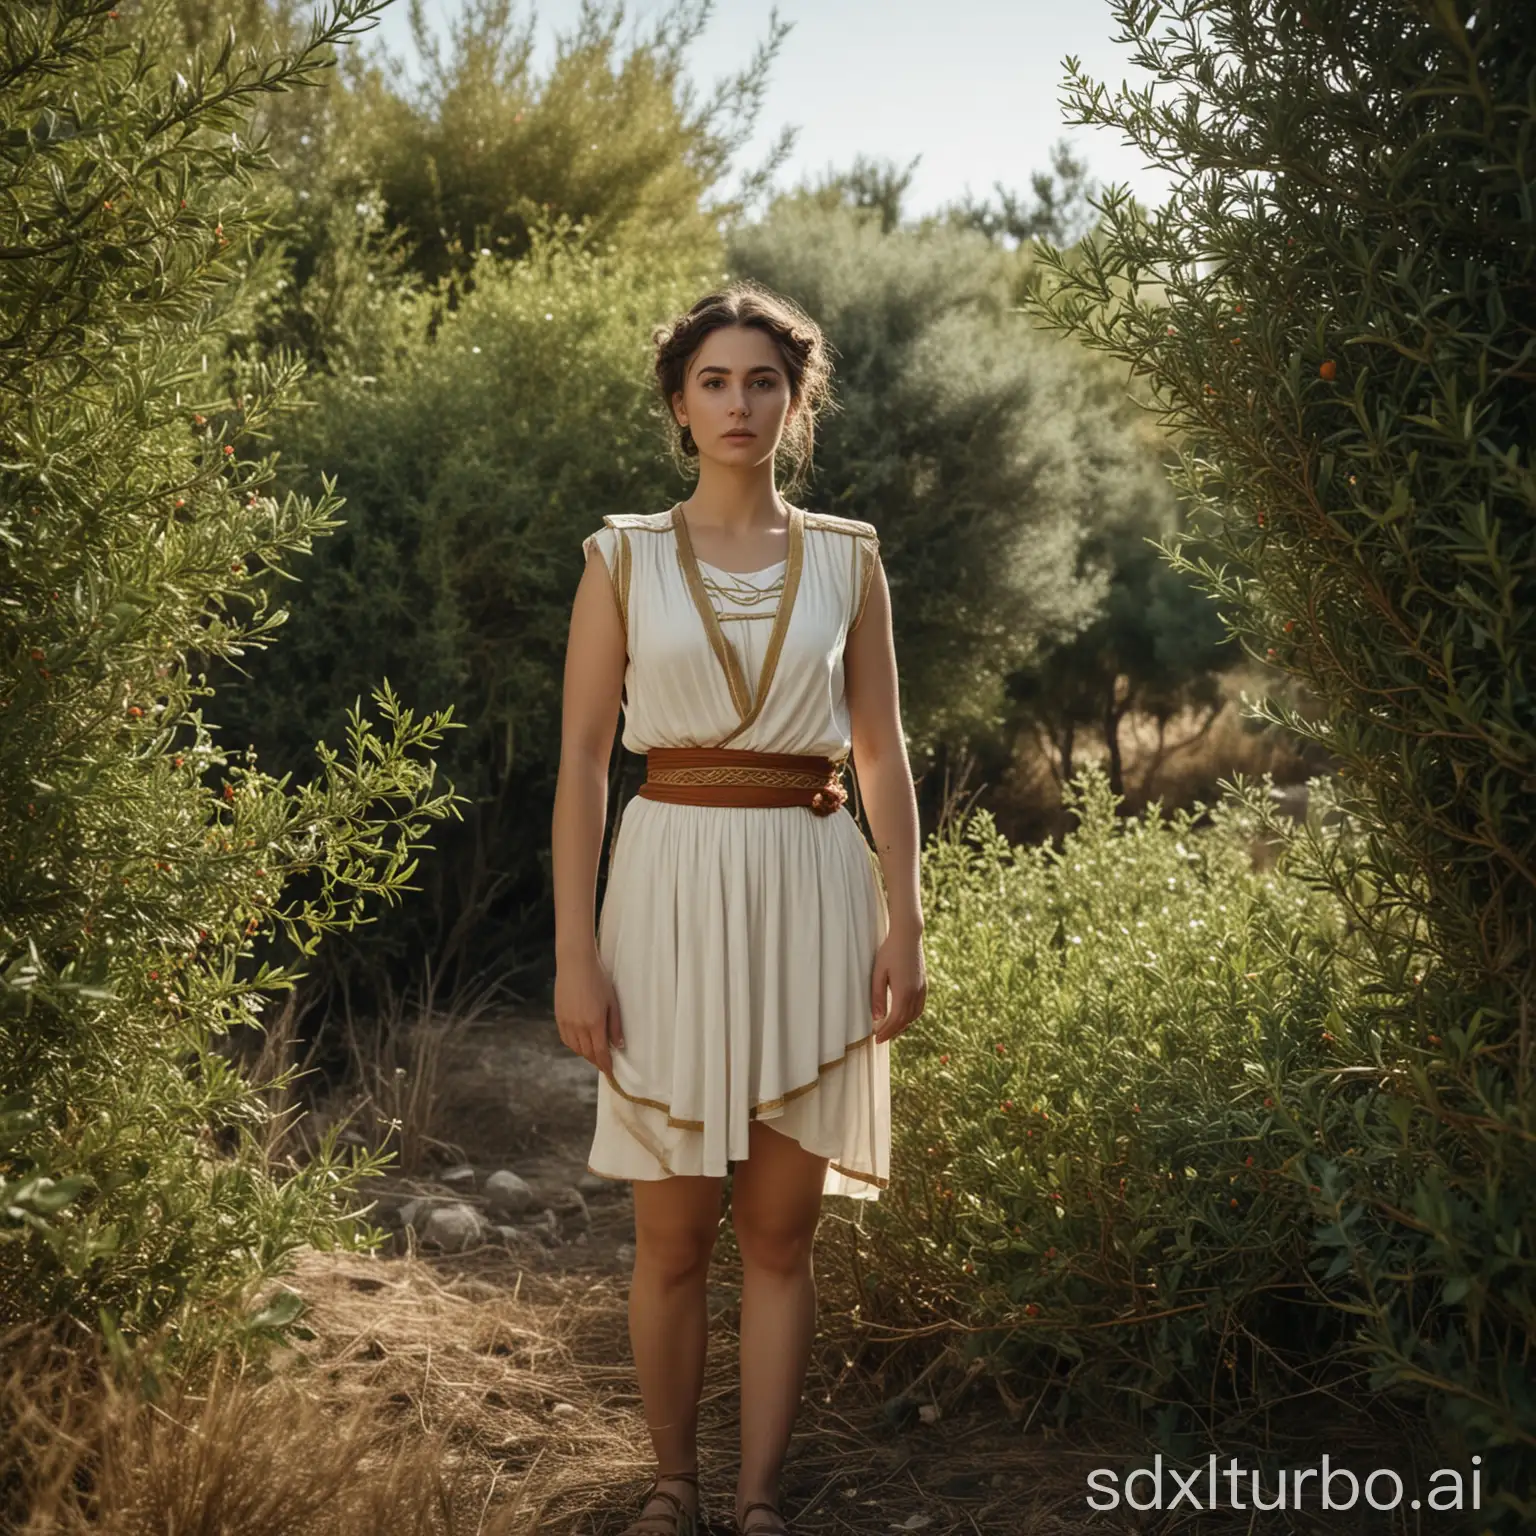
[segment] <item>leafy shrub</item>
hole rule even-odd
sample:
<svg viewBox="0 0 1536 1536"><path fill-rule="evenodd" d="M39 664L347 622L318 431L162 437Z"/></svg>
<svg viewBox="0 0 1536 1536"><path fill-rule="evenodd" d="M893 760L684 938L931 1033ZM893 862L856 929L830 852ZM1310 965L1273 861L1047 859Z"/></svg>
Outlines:
<svg viewBox="0 0 1536 1536"><path fill-rule="evenodd" d="M1364 1024L1339 1083L1316 1091L1301 1124L1331 1123L1367 1150L1348 1160L1331 1134L1307 1150L1348 1288L1342 1295L1382 1385L1416 1395L1437 1428L1484 1457L1483 1474L1510 1529L1536 1522L1536 1272L1536 1056L1529 1043L1536 996L1536 729L1530 690L1536 655L1536 403L1531 364L1536 315L1535 9L1513 2L1346 0L1117 4L1114 12L1139 61L1164 81L1162 95L1113 94L1074 72L1068 102L1074 120L1113 127L1174 173L1170 201L1145 216L1121 193L1105 198L1100 240L1073 266L1046 252L1057 281L1040 298L1041 314L1133 365L1189 447L1176 477L1196 524L1195 559L1170 540L1169 556L1201 579L1244 644L1305 683L1319 703L1313 720L1261 703L1259 710L1336 754L1343 804L1361 835L1345 848L1296 850L1358 924ZM1403 1162L1414 1171L1408 1190L1381 1190L1377 1170Z"/></svg>
<svg viewBox="0 0 1536 1536"><path fill-rule="evenodd" d="M795 299L823 326L836 350L838 408L818 429L813 505L878 526L892 598L906 722L913 754L921 760L944 742L958 745L993 728L1006 706L1008 677L1037 660L1045 644L1077 634L1099 614L1109 591L1111 562L1083 558L1085 542L1104 527L1161 528L1173 506L1157 454L1117 391L1103 389L1103 366L1083 348L1063 344L1013 311L1020 258L972 230L942 226L885 229L877 210L822 205L815 193L782 199L764 221L737 230L730 241L730 267Z"/></svg>
<svg viewBox="0 0 1536 1536"><path fill-rule="evenodd" d="M315 58L216 62L164 79L148 54L120 44L100 6L74 0L7 16L11 64L0 79L0 115L10 125L0 198L0 305L11 341L0 368L0 870L0 1326L49 1323L118 1336L232 1327L249 1338L279 1336L299 1310L287 1301L243 1316L244 1293L301 1245L358 1240L340 1197L377 1164L342 1161L331 1137L307 1167L270 1169L263 1154L264 1098L217 1048L232 1027L259 1024L267 993L292 985L296 973L252 960L253 940L280 927L300 955L311 954L323 933L359 922L366 894L395 897L427 820L447 814L453 796L432 797L431 749L450 720L415 721L386 685L374 693L389 729L379 736L354 706L341 753L319 743L320 775L292 790L219 748L193 699L212 693L189 657L233 657L264 645L275 624L253 600L258 562L270 569L331 527L338 500L265 495L273 465L241 452L291 400L300 370L290 364L209 366L252 303L251 242L263 211L240 179L264 161L242 145L251 98L313 79ZM304 878L311 893L284 902L284 886ZM317 33L318 47L344 33L340 23ZM249 624L230 613L242 602L257 608Z"/></svg>
<svg viewBox="0 0 1536 1536"><path fill-rule="evenodd" d="M860 1268L864 1318L909 1327L951 1318L1008 1388L1051 1382L1046 1413L1062 1418L1091 1406L1136 1421L1153 1402L1165 1434L1191 1428L1200 1403L1231 1414L1288 1397L1343 1324L1304 1302L1320 1283L1307 1279L1311 1240L1306 1172L1287 1126L1304 1081L1330 1070L1357 1002L1342 908L1291 874L1253 867L1254 817L1222 802L1198 830L1202 809L1121 819L1103 770L1094 765L1066 788L1077 822L1059 848L1009 845L983 810L932 840L922 862L930 993L925 1015L893 1048L893 1185L844 1252Z"/></svg>
<svg viewBox="0 0 1536 1536"><path fill-rule="evenodd" d="M530 822L526 808L552 799L559 752L560 697L571 599L582 569L581 540L609 512L663 511L677 492L650 372L650 327L684 308L720 274L706 263L685 265L573 248L556 221L522 262L478 261L473 292L446 311L439 292L400 294L390 326L403 338L400 359L386 375L318 378L311 387L316 409L284 430L280 440L297 477L314 469L339 476L349 489L347 525L292 570L304 586L281 648L255 677L230 681L231 722L283 770L297 766L310 741L339 727L342 705L382 669L413 696L453 699L463 728L444 749L441 765L473 802L462 828L448 829L424 878L425 897L365 938L359 974L409 955L412 972L426 955L452 994L484 974L547 964L548 826ZM342 964L360 957L349 935Z"/></svg>

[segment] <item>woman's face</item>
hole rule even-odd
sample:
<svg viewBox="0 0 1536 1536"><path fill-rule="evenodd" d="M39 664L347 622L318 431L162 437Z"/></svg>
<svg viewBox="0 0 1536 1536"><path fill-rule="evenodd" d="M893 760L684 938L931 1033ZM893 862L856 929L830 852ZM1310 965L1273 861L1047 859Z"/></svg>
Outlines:
<svg viewBox="0 0 1536 1536"><path fill-rule="evenodd" d="M673 408L679 424L689 426L701 457L736 466L755 465L774 456L787 420L793 413L788 376L776 342L766 332L754 327L732 325L716 329L707 336L687 365L683 390L673 395Z"/></svg>

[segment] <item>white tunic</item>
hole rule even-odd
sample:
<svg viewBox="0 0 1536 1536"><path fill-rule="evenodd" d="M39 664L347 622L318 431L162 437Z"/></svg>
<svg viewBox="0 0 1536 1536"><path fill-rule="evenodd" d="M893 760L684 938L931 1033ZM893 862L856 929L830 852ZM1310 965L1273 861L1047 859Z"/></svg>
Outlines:
<svg viewBox="0 0 1536 1536"><path fill-rule="evenodd" d="M714 807L653 801L636 795L621 807L598 928L599 955L613 980L626 1044L599 1083L597 1122L588 1167L607 1178L652 1179L677 1174L725 1175L730 1162L747 1158L750 1120L763 1119L829 1163L823 1192L873 1199L889 1180L889 1045L873 1042L872 960L888 929L888 912L877 859L847 807L824 817L805 807ZM613 581L627 638L622 741L626 749L718 746L846 759L851 747L843 668L843 641L863 610L879 549L872 524L794 508L786 559L756 573L731 573L696 560L672 512L607 516L582 549L599 548Z"/></svg>

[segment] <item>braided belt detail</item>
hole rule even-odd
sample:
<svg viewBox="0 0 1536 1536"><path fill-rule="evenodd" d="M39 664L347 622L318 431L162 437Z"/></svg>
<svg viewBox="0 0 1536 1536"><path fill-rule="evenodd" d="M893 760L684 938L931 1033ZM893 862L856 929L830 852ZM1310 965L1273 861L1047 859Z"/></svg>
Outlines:
<svg viewBox="0 0 1536 1536"><path fill-rule="evenodd" d="M636 793L645 798L673 803L720 806L774 807L804 805L815 815L832 815L844 805L848 796L842 782L843 764L822 755L773 753L727 748L652 748L647 753L647 777Z"/></svg>

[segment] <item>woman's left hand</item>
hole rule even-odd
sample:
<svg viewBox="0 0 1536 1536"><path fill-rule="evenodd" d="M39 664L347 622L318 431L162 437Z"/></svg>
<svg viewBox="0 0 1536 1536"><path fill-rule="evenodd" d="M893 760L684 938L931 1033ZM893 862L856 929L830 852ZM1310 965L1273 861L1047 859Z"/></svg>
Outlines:
<svg viewBox="0 0 1536 1536"><path fill-rule="evenodd" d="M909 934L891 928L876 954L873 967L871 1005L876 1028L874 1036L876 1043L886 1043L901 1033L922 1014L926 1000L926 974L920 934ZM890 1002L889 1011L885 1005L888 991Z"/></svg>

